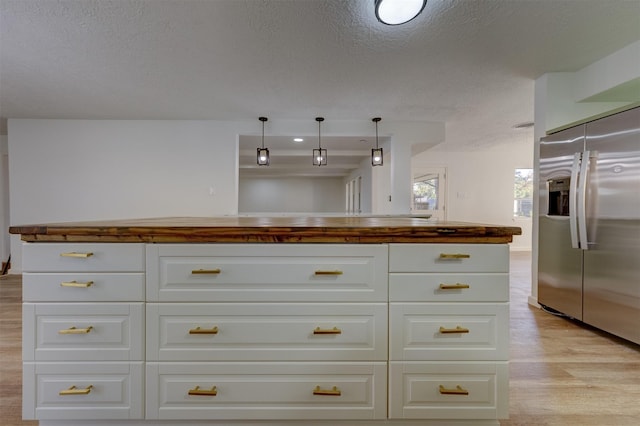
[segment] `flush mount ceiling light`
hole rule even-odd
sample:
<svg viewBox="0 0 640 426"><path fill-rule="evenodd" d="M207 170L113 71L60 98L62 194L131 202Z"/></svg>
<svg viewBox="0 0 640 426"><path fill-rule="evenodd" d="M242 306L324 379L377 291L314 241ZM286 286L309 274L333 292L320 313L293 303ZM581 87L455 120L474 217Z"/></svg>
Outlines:
<svg viewBox="0 0 640 426"><path fill-rule="evenodd" d="M419 15L426 5L427 0L374 0L375 6L375 13L378 20L383 23L389 25L399 25L410 21Z"/></svg>
<svg viewBox="0 0 640 426"><path fill-rule="evenodd" d="M379 144L378 135L378 124L381 120L381 117L376 117L371 120L375 123L376 137L376 147L371 150L372 154L371 155L371 160L372 166L383 166L383 149L379 147L378 142Z"/></svg>
<svg viewBox="0 0 640 426"><path fill-rule="evenodd" d="M321 148L321 130L320 132L321 123L325 119L322 117L316 117L315 119L318 123L318 149L313 149L313 165L322 166L327 164L327 150Z"/></svg>
<svg viewBox="0 0 640 426"><path fill-rule="evenodd" d="M270 163L269 150L264 147L264 130L265 122L269 119L266 117L259 117L259 119L262 123L262 143L261 148L257 148L257 164L260 166L268 166Z"/></svg>

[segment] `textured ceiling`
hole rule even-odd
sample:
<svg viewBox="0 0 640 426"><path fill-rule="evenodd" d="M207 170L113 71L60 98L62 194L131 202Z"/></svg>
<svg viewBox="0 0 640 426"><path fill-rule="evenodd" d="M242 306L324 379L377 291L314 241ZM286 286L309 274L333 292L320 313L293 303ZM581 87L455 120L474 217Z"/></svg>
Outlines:
<svg viewBox="0 0 640 426"><path fill-rule="evenodd" d="M317 116L338 120L368 120L377 115L385 120L446 121L447 144L468 149L507 142L513 136L512 125L533 120L533 81L545 72L576 71L640 38L640 0L429 0L423 14L407 25L391 27L376 22L372 0L114 0L0 0L0 118L166 119L254 119L261 115L277 119L312 119Z"/></svg>

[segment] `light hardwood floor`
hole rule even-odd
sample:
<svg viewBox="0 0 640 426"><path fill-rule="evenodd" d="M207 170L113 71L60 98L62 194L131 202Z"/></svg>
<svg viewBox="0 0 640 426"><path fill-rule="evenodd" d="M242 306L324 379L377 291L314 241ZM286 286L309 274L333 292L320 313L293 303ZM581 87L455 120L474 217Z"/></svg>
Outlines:
<svg viewBox="0 0 640 426"><path fill-rule="evenodd" d="M526 252L514 252L511 256L511 312L510 419L501 421L501 426L640 426L640 347L584 325L548 314L527 304L527 299L530 293L530 254ZM21 421L21 277L17 275L0 276L0 425L5 426L38 425L37 421Z"/></svg>

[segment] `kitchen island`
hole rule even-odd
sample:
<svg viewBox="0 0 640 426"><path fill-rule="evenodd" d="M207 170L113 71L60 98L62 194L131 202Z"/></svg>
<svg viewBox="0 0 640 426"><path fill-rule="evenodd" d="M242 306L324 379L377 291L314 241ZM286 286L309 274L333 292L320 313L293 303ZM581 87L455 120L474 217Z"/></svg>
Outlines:
<svg viewBox="0 0 640 426"><path fill-rule="evenodd" d="M498 419L508 417L508 297L509 243L521 230L515 227L434 221L416 218L354 217L271 217L162 218L13 226L9 230L23 239L23 418L40 420L40 425L377 425L498 425Z"/></svg>

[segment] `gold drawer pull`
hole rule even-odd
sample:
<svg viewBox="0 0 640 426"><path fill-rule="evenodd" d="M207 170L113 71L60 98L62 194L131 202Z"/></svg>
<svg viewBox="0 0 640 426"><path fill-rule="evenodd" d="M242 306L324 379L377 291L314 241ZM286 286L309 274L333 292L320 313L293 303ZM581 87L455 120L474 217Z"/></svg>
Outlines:
<svg viewBox="0 0 640 426"><path fill-rule="evenodd" d="M217 268L215 269L204 269L192 270L191 272L192 274L196 274L207 275L207 274L211 275L215 274L219 274L221 273L221 269Z"/></svg>
<svg viewBox="0 0 640 426"><path fill-rule="evenodd" d="M218 334L219 330L217 326L212 327L214 328L208 329L203 329L200 327L196 327L195 329L191 329L189 330L189 334Z"/></svg>
<svg viewBox="0 0 640 426"><path fill-rule="evenodd" d="M469 391L462 388L461 386L457 385L455 389L448 389L441 385L439 387L439 393L445 395L469 395Z"/></svg>
<svg viewBox="0 0 640 426"><path fill-rule="evenodd" d="M87 258L93 256L93 253L91 252L82 253L74 252L68 252L66 253L61 253L60 256L64 257L83 258Z"/></svg>
<svg viewBox="0 0 640 426"><path fill-rule="evenodd" d="M338 396L341 396L341 391L335 386L331 389L321 389L320 386L315 386L317 387L313 390L313 394L316 395Z"/></svg>
<svg viewBox="0 0 640 426"><path fill-rule="evenodd" d="M89 386L83 389L79 389L74 385L67 389L63 390L59 392L59 395L63 396L70 395L86 395L90 393L92 388L93 388L93 385L89 385Z"/></svg>
<svg viewBox="0 0 640 426"><path fill-rule="evenodd" d="M440 283L439 288L442 290L451 290L464 289L468 289L471 287L467 284L458 283L454 284L444 284Z"/></svg>
<svg viewBox="0 0 640 426"><path fill-rule="evenodd" d="M338 270L316 270L315 273L315 275L342 275L343 273L342 271Z"/></svg>
<svg viewBox="0 0 640 426"><path fill-rule="evenodd" d="M444 327L441 326L439 330L440 333L445 334L456 334L469 333L469 329L458 326L454 329L448 329Z"/></svg>
<svg viewBox="0 0 640 426"><path fill-rule="evenodd" d="M318 327L314 329L313 334L341 334L342 332L340 328L335 327L331 329L322 329L319 327Z"/></svg>
<svg viewBox="0 0 640 426"><path fill-rule="evenodd" d="M59 330L58 334L88 334L93 328L94 327L90 326L86 328L81 328L71 327L67 329Z"/></svg>
<svg viewBox="0 0 640 426"><path fill-rule="evenodd" d="M87 288L94 284L94 282L92 281L83 282L78 282L74 280L75 281L63 282L62 281L61 286L64 287Z"/></svg>
<svg viewBox="0 0 640 426"><path fill-rule="evenodd" d="M214 386L210 389L202 389L198 386L194 387L196 388L188 390L188 395L205 396L217 396L217 388L218 387Z"/></svg>
<svg viewBox="0 0 640 426"><path fill-rule="evenodd" d="M440 259L466 259L472 257L468 254L456 253L440 253Z"/></svg>

